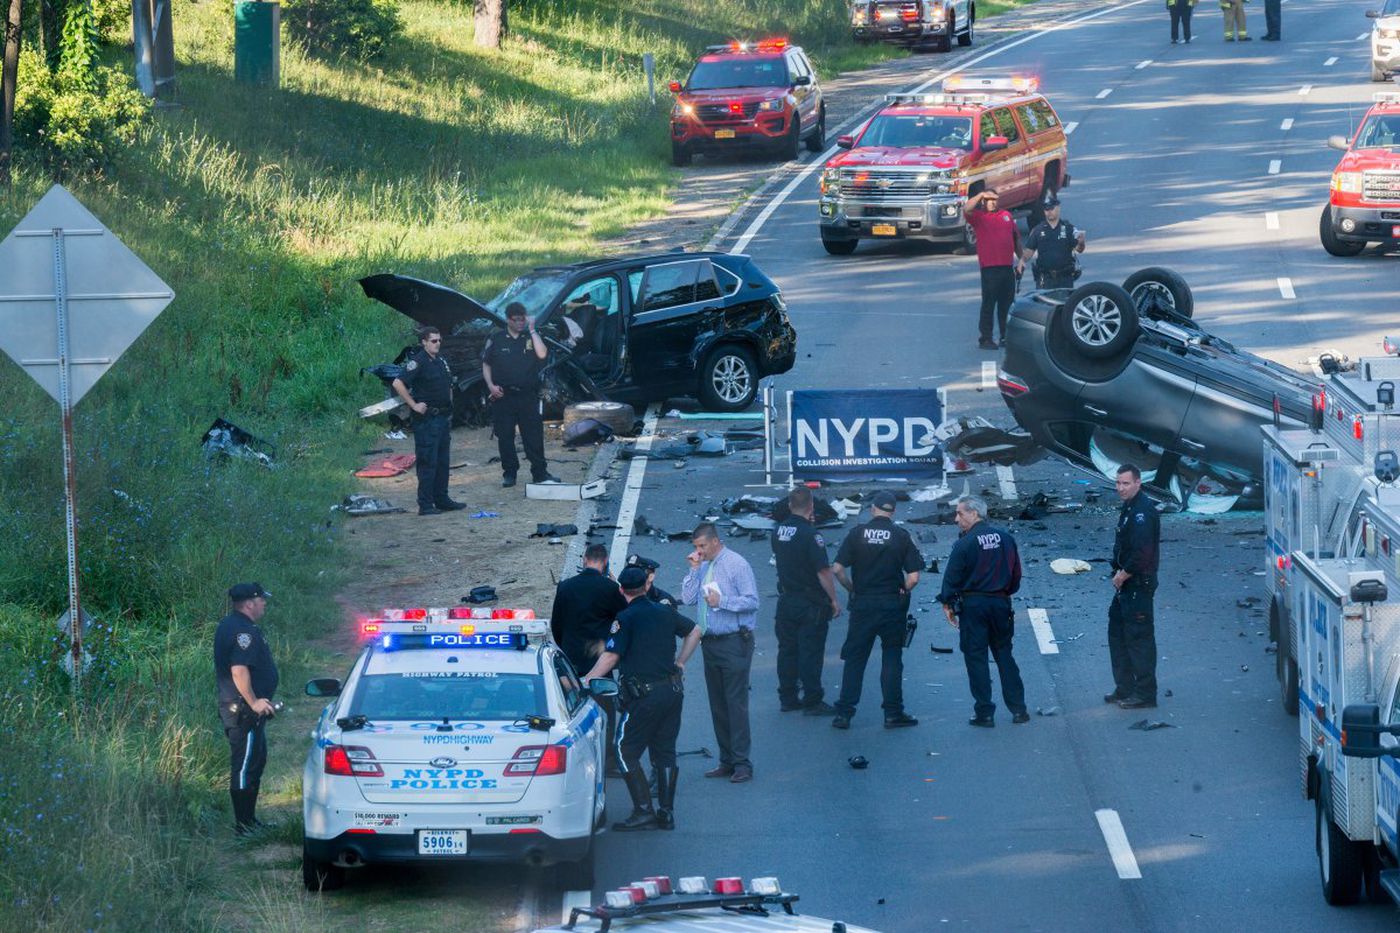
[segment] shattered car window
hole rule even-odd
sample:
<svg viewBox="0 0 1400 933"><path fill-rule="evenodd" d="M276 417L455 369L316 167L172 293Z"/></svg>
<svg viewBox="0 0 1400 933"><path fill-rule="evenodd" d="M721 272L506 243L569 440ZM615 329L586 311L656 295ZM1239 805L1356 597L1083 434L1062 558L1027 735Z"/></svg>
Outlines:
<svg viewBox="0 0 1400 933"><path fill-rule="evenodd" d="M558 293L567 284L568 276L565 272L535 272L518 277L499 294L486 304L489 309L504 316L504 309L510 302L518 302L524 305L531 318L537 318L547 310Z"/></svg>

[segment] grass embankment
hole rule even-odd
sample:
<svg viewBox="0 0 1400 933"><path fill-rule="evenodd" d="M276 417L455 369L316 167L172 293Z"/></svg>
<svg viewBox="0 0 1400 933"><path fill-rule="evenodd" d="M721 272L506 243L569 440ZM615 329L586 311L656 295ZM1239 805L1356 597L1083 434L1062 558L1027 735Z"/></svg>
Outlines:
<svg viewBox="0 0 1400 933"><path fill-rule="evenodd" d="M641 53L656 54L658 82L681 76L699 45L737 35L786 34L806 45L825 74L894 53L848 45L842 3L801 0L662 0L637 8L627 0L514 3L511 40L496 54L473 48L470 4L418 0L404 5L407 30L386 58L369 67L284 53L282 90L270 93L232 83L232 25L227 4L177 4L180 109L163 111L102 177L68 181L75 194L176 290L176 300L77 409L82 575L88 610L102 622L90 640L97 659L83 703L71 699L52 622L66 605L58 426L54 404L6 359L0 365L0 644L0 794L6 844L0 867L0 928L96 929L308 928L345 909L299 895L286 843L299 838L296 798L305 736L277 723L264 796L286 809L289 822L269 840L229 847L224 747L214 716L208 644L229 582L260 579L276 594L268 620L289 697L309 671L344 666L310 646L340 618L333 597L346 577L339 521L326 511L349 487L348 472L376 436L349 415L376 391L357 378L358 367L383 359L404 337L403 321L358 294L357 277L390 268L488 295L522 267L584 254L667 204L666 94L646 102ZM204 461L196 441L220 414L276 445L278 467ZM0 195L0 231L9 231L50 183L21 156L14 189ZM457 907L454 925L479 930L489 922Z"/></svg>

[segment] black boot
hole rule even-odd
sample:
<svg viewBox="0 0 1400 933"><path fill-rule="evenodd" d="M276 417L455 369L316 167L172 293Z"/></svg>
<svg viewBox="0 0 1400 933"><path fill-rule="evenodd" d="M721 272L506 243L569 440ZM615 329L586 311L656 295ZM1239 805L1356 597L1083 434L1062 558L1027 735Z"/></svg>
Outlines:
<svg viewBox="0 0 1400 933"><path fill-rule="evenodd" d="M246 835L254 831L257 827L255 812L257 789L234 790L230 789L230 795L234 811L235 832L240 835Z"/></svg>
<svg viewBox="0 0 1400 933"><path fill-rule="evenodd" d="M656 821L658 829L667 830L673 830L675 826L673 811L679 769L673 766L657 770L657 804Z"/></svg>
<svg viewBox="0 0 1400 933"><path fill-rule="evenodd" d="M657 819L651 803L650 789L645 774L639 765L634 765L625 772L625 781L633 803L633 812L627 819L614 823L612 828L616 831L631 831L657 828Z"/></svg>

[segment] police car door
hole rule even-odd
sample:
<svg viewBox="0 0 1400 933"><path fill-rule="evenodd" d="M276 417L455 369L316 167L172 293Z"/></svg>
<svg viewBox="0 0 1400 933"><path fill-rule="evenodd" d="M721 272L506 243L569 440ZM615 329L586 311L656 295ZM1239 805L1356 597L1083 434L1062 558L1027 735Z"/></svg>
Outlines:
<svg viewBox="0 0 1400 933"><path fill-rule="evenodd" d="M567 773L564 797L566 801L594 800L595 806L601 802L604 776L605 720L600 708L583 687L576 673L562 653L555 652L552 661L554 672L561 694L561 715L568 716L563 724L568 732L560 743L570 747L570 761Z"/></svg>

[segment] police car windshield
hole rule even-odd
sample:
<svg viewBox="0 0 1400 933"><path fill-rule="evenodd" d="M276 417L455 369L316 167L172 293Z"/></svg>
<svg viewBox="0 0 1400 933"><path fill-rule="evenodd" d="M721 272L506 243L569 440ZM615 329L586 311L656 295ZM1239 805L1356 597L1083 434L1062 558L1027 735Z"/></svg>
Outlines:
<svg viewBox="0 0 1400 933"><path fill-rule="evenodd" d="M764 58L747 58L732 57L697 62L687 82L688 90L702 90L753 87L788 87L790 83L785 61L782 57Z"/></svg>
<svg viewBox="0 0 1400 933"><path fill-rule="evenodd" d="M878 146L896 148L935 147L971 151L971 118L934 116L911 114L882 114L876 116L860 139L860 146Z"/></svg>
<svg viewBox="0 0 1400 933"><path fill-rule="evenodd" d="M514 302L522 303L532 318L538 319L550 306L555 298L567 283L569 276L564 272L532 272L517 278L485 306L503 317L506 305Z"/></svg>
<svg viewBox="0 0 1400 933"><path fill-rule="evenodd" d="M542 677L537 674L472 671L416 671L401 673L368 674L361 677L348 712L348 716L363 715L373 722L392 720L440 721L444 718L455 720L517 720L546 713L546 694Z"/></svg>
<svg viewBox="0 0 1400 933"><path fill-rule="evenodd" d="M1392 115L1372 116L1364 123L1356 139L1353 149L1387 148L1400 147L1400 113Z"/></svg>

